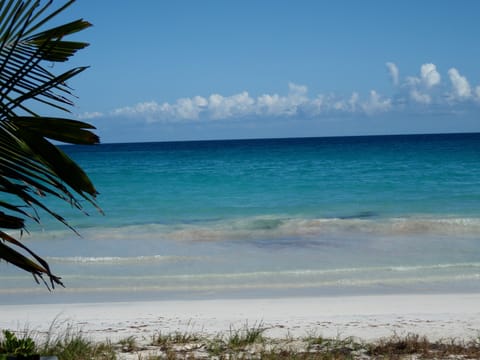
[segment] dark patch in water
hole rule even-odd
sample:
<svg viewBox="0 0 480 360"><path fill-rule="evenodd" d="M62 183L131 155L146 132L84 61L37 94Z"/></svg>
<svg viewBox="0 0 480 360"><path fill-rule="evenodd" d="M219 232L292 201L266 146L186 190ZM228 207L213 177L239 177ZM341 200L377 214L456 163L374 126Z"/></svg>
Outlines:
<svg viewBox="0 0 480 360"><path fill-rule="evenodd" d="M279 249L277 250L288 248L312 248L325 247L336 248L341 246L337 242L331 239L309 239L287 238L275 239L260 239L249 241L259 248L266 248Z"/></svg>
<svg viewBox="0 0 480 360"><path fill-rule="evenodd" d="M341 219L345 220L352 219L364 219L368 218L377 217L378 215L378 214L372 211L364 211L353 215L341 216L338 218Z"/></svg>
<svg viewBox="0 0 480 360"><path fill-rule="evenodd" d="M247 228L249 229L256 230L272 230L277 228L281 225L283 224L283 220L279 219L258 219L253 221L252 221Z"/></svg>

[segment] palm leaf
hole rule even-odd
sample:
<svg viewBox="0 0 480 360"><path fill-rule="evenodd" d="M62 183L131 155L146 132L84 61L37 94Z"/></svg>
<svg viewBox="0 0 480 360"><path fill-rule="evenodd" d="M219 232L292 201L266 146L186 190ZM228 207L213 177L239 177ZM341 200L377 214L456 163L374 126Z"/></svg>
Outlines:
<svg viewBox="0 0 480 360"><path fill-rule="evenodd" d="M71 88L67 85L68 81L86 69L86 67L76 67L59 74L53 73L46 63L67 61L78 51L89 45L85 42L71 41L64 38L92 26L82 18L49 28L48 23L63 13L75 0L68 1L56 9L52 9L53 1L27 0L0 0L0 193L8 195L7 199L16 198L19 203L15 204L7 200L0 199L0 228L25 231L26 224L25 219L41 220L36 209L42 209L68 227L67 220L42 203L43 196L52 196L84 210L78 198L85 199L97 208L96 199L97 191L85 172L50 140L76 144L95 144L99 142L98 136L91 131L94 127L86 123L65 118L42 117L30 108L31 101L69 112L69 108L73 105ZM52 273L46 261L34 253L11 235L0 230L0 258L32 274L36 280L46 274L52 287L56 284L63 285L59 277Z"/></svg>
<svg viewBox="0 0 480 360"><path fill-rule="evenodd" d="M87 144L98 143L99 139L97 135L85 129L95 129L92 125L79 121L60 118L52 118L44 117L40 119L33 117L17 117L14 121L17 126L28 129L35 132L40 135L50 139L76 144Z"/></svg>
<svg viewBox="0 0 480 360"><path fill-rule="evenodd" d="M24 250L34 258L36 262L28 258L19 252L13 249L4 243L0 243L0 258L32 274L37 282L38 284L38 278L43 279L43 274L48 274L52 288L54 288L55 284L63 286L65 285L61 282L61 278L52 274L48 265L48 263L18 241L6 233L0 231L0 238L7 242L11 243ZM45 284L48 288L48 284L44 281Z"/></svg>

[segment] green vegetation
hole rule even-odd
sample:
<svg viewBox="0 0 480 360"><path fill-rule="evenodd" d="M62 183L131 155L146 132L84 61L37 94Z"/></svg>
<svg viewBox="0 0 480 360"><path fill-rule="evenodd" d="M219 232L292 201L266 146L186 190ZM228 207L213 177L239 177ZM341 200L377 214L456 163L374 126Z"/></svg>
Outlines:
<svg viewBox="0 0 480 360"><path fill-rule="evenodd" d="M238 330L231 330L225 334L212 337L200 334L175 332L167 335L156 335L149 341L144 338L140 341L133 336L126 337L115 343L108 342L95 342L87 338L82 332L69 326L65 329L57 330L60 335L54 335L51 328L49 333L32 336L33 332L23 331L21 336L5 329L0 344L0 353L7 352L13 354L27 354L56 355L59 360L107 360L124 359L147 360L170 359L254 359L307 360L388 359L392 360L431 359L480 359L480 338L467 341L461 341L453 339L445 339L441 341L430 341L424 337L413 334L402 336L395 335L391 337L373 342L365 342L352 338L340 338L332 339L319 336L309 336L302 338L271 339L265 336L265 328L260 324L250 328L246 326Z"/></svg>
<svg viewBox="0 0 480 360"><path fill-rule="evenodd" d="M40 222L40 210L49 214L59 221L70 227L64 218L45 205L43 197L48 196L55 197L82 211L83 199L97 207L95 200L97 192L84 171L50 140L74 144L94 144L99 142L99 137L90 131L94 127L86 123L64 118L39 115L36 109L60 110L68 113L72 104L73 93L67 82L87 68L77 67L56 74L52 71L63 68L52 65L68 61L78 50L85 48L88 44L84 42L64 40L69 36L90 27L89 23L81 19L59 25L58 16L75 1L67 1L61 7L52 9L54 2L57 7L59 2L35 0L0 1L0 191L4 195L0 200L0 229L6 229L0 233L0 258L23 270L32 273L36 282L40 279L48 286L63 285L60 278L52 273L47 262L6 231L26 231L26 219ZM44 280L43 276L49 277L49 284ZM48 27L49 23L55 23L55 27Z"/></svg>
<svg viewBox="0 0 480 360"><path fill-rule="evenodd" d="M121 348L121 351L124 352L133 352L139 349L136 339L134 336L129 336L128 338L122 339L118 342L118 344Z"/></svg>
<svg viewBox="0 0 480 360"><path fill-rule="evenodd" d="M81 331L69 326L68 326L60 331L57 330L54 334L54 324L52 324L49 332L43 342L37 341L40 345L37 346L37 352L43 355L53 355L57 356L59 360L85 360L89 359L96 360L114 360L117 358L114 347L109 342L101 343L94 342L85 337Z"/></svg>
<svg viewBox="0 0 480 360"><path fill-rule="evenodd" d="M267 340L263 335L265 329L262 323L256 324L252 327L249 327L247 322L243 328L239 329L230 328L229 333L225 336L219 334L213 338L208 340L206 346L207 353L212 356L219 356L227 354L232 357L237 352L242 352L243 350L256 344L262 346L266 344Z"/></svg>
<svg viewBox="0 0 480 360"><path fill-rule="evenodd" d="M8 330L3 330L3 339L0 343L0 353L12 355L18 355L25 356L34 355L36 348L35 343L31 337L26 336L22 338L18 338L14 333Z"/></svg>
<svg viewBox="0 0 480 360"><path fill-rule="evenodd" d="M248 327L248 322L243 329L230 329L230 335L227 340L227 344L230 349L238 349L250 345L257 343L264 343L265 339L262 334L266 330L261 323L252 327Z"/></svg>
<svg viewBox="0 0 480 360"><path fill-rule="evenodd" d="M194 343L200 341L199 337L193 333L175 331L174 333L164 334L160 333L154 336L152 340L151 345L160 347L161 348L167 348L173 344L183 344Z"/></svg>
<svg viewBox="0 0 480 360"><path fill-rule="evenodd" d="M33 332L26 331L22 331L20 336L14 332L9 330L3 330L3 335L0 341L0 354L4 354L22 356L29 356L34 354L47 355L55 355L61 360L83 360L92 359L113 360L117 358L114 348L110 343L95 343L86 339L82 334L81 331L77 331L70 327L63 329L55 337L52 333L53 325L45 339L35 341L32 336Z"/></svg>
<svg viewBox="0 0 480 360"><path fill-rule="evenodd" d="M363 354L367 351L366 350L363 344L357 341L352 337L348 337L344 339L339 338L333 339L326 338L319 336L310 336L304 339L305 342L306 340L308 353L314 353L327 354L336 360L338 358L341 359L349 356Z"/></svg>

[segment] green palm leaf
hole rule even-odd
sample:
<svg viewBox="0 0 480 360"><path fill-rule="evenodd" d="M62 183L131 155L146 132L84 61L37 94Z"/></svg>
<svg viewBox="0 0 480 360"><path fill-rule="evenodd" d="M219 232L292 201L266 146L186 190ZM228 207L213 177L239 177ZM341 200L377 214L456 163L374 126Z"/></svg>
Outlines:
<svg viewBox="0 0 480 360"><path fill-rule="evenodd" d="M53 196L69 203L83 211L79 197L85 199L97 208L96 199L97 191L85 172L59 148L48 140L77 144L95 144L99 142L98 136L93 133L94 127L86 123L64 118L43 117L31 110L29 103L35 102L66 111L73 105L71 88L66 84L70 79L84 71L87 67L77 67L56 75L45 65L54 62L65 62L79 50L89 45L83 42L65 40L65 37L88 28L91 24L81 19L50 28L47 24L59 15L75 1L68 1L57 9L52 9L53 1L27 0L0 0L0 193L15 197L19 203L15 204L0 199L0 229L25 230L25 219L40 220L37 209L42 209L58 220L69 226L64 218L43 204L42 197ZM52 287L56 284L63 285L59 277L52 273L46 261L37 255L8 233L0 230L0 258L32 274L36 280L46 275Z"/></svg>

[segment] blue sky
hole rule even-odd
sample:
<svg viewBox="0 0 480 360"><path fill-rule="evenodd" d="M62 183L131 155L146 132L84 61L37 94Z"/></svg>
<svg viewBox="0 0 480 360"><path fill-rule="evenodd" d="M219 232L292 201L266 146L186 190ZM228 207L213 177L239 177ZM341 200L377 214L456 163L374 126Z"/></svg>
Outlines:
<svg viewBox="0 0 480 360"><path fill-rule="evenodd" d="M383 1L294 1L268 0L218 1L154 0L124 1L104 0L100 1L78 0L69 10L68 16L85 18L95 25L79 36L92 44L72 60L71 65L88 65L92 67L70 83L78 97L74 111L75 117L96 125L103 142L115 142L345 135L457 132L480 131L480 2L463 0Z"/></svg>

